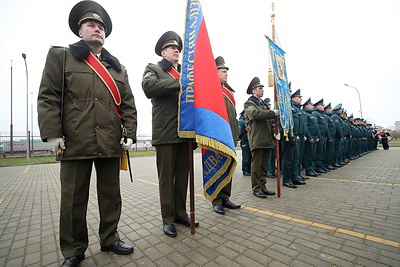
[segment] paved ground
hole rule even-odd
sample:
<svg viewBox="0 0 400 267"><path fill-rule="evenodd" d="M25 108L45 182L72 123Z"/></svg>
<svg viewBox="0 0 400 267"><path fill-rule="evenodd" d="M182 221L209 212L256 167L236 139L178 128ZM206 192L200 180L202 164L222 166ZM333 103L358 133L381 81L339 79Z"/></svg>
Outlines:
<svg viewBox="0 0 400 267"><path fill-rule="evenodd" d="M100 251L99 238L97 233L99 220L95 186L95 176L93 176L88 213L90 244L81 266L316 266L400 266L400 148L391 148L387 152L381 149L356 160L341 168L319 177L308 180L307 185L294 189L282 188L282 195L260 199L253 196L250 187L250 178L242 176L240 162L234 177L232 201L243 205L241 210L230 210L223 216L212 211L211 204L202 196L199 154L195 154L196 176L196 217L201 223L194 236L187 227L177 225L178 237L172 238L162 234L157 182L154 157L132 158L135 180L131 185L127 171L122 173L122 187L123 209L119 229L121 237L135 246L134 253L125 257ZM58 245L58 226L60 193L59 164L0 167L0 266L59 266L63 258ZM276 179L268 179L268 189L276 189ZM239 151L238 158L242 159Z"/></svg>

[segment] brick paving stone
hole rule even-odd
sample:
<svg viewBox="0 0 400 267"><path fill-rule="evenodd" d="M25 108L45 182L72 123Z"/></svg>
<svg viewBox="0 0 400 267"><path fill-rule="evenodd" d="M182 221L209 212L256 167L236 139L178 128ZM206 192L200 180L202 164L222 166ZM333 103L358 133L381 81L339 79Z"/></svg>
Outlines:
<svg viewBox="0 0 400 267"><path fill-rule="evenodd" d="M326 261L320 259L315 256L312 256L302 253L295 259L305 263L310 264L313 266L322 267L331 267L332 265L332 264Z"/></svg>
<svg viewBox="0 0 400 267"><path fill-rule="evenodd" d="M203 255L199 252L196 249L195 251L191 251L187 253L186 252L186 257L187 257L191 260L191 264L192 264L195 266L202 266L208 263L210 260L209 258Z"/></svg>
<svg viewBox="0 0 400 267"><path fill-rule="evenodd" d="M268 266L275 267L280 267L291 266L286 264L285 264L281 262L278 260L275 260L271 261L268 265Z"/></svg>
<svg viewBox="0 0 400 267"><path fill-rule="evenodd" d="M387 266L389 265L383 264L374 260L368 259L363 257L359 257L356 262L362 266L367 266L382 267ZM396 265L398 264L394 265L392 266L398 266Z"/></svg>
<svg viewBox="0 0 400 267"><path fill-rule="evenodd" d="M265 266L269 264L267 263L260 263L249 257L245 255L239 255L234 261L243 266L255 266L253 267L260 266Z"/></svg>
<svg viewBox="0 0 400 267"><path fill-rule="evenodd" d="M325 253L319 253L321 254L317 257L320 259L328 262L336 266L344 266L342 267L352 266L353 264L352 262L339 258L334 255L332 255Z"/></svg>
<svg viewBox="0 0 400 267"><path fill-rule="evenodd" d="M158 266L175 267L176 265L177 264L173 262L166 257L163 257L161 258L154 262Z"/></svg>
<svg viewBox="0 0 400 267"><path fill-rule="evenodd" d="M248 257L251 259L252 259L260 264L265 265L266 265L272 260L270 257L266 256L263 254L250 249L248 249L241 254Z"/></svg>
<svg viewBox="0 0 400 267"><path fill-rule="evenodd" d="M303 262L296 259L295 259L291 262L291 266L294 267L299 267L314 266L308 263Z"/></svg>
<svg viewBox="0 0 400 267"><path fill-rule="evenodd" d="M314 243L307 240L296 239L289 247L290 248L295 251L302 253L303 253L316 257L320 252L322 248L323 247L319 245Z"/></svg>

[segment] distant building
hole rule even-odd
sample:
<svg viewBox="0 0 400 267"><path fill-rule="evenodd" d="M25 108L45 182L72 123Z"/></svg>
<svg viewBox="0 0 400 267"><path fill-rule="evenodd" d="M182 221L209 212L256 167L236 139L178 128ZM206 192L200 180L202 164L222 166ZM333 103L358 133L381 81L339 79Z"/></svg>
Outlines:
<svg viewBox="0 0 400 267"><path fill-rule="evenodd" d="M396 121L395 124L395 131L399 131L400 133L400 121Z"/></svg>

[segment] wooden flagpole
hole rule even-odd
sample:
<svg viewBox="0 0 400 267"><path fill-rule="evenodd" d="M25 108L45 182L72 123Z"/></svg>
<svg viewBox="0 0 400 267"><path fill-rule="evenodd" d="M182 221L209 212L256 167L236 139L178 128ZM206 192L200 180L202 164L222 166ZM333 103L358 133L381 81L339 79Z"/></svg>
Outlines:
<svg viewBox="0 0 400 267"><path fill-rule="evenodd" d="M277 196L280 197L281 195L281 182L280 184L281 178L280 157L280 152L279 148L280 146L280 142L279 140L275 140L276 146L276 158L277 184ZM273 2L272 5L271 21L272 29L272 39L275 43L275 17L274 8L275 6ZM278 108L277 99L277 95L276 82L274 78L274 106L276 110ZM275 117L275 135L278 135L279 131L279 126L278 117Z"/></svg>
<svg viewBox="0 0 400 267"><path fill-rule="evenodd" d="M188 150L189 170L189 177L190 197L190 224L191 234L194 235L195 233L195 211L194 192L194 171L193 152L193 139L188 139L189 145L188 144L189 152Z"/></svg>

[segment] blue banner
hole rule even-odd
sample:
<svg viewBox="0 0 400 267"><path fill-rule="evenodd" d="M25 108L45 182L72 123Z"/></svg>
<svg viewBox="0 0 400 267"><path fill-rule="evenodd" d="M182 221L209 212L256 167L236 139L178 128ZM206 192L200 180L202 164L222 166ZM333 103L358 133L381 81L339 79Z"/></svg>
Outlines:
<svg viewBox="0 0 400 267"><path fill-rule="evenodd" d="M284 56L285 52L279 47L270 39L268 38L273 68L274 78L276 86L278 107L280 114L280 123L286 138L289 134L293 135L293 126L294 126L291 108L290 100L291 100L289 87L288 86L288 82L286 68L285 58Z"/></svg>

